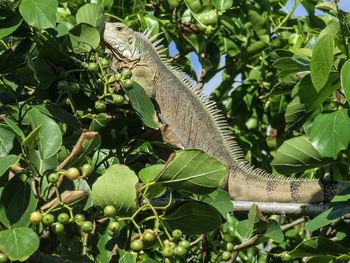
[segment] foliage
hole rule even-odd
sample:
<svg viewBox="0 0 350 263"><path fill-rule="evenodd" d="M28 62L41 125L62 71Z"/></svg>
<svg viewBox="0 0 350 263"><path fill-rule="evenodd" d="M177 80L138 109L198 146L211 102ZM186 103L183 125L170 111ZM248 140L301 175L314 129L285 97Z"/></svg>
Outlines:
<svg viewBox="0 0 350 263"><path fill-rule="evenodd" d="M349 179L349 165L350 120L348 112L350 95L349 58L350 15L329 2L318 0L294 1L293 10L287 13L283 9L287 0L228 0L106 1L16 0L0 0L0 257L3 263L8 258L14 261L59 262L65 259L77 262L175 262L189 261L216 262L223 260L246 262L292 261L302 257L309 257L309 262L349 261L348 220L339 219L349 212L349 190L332 199L329 210L307 223L290 224L295 218L264 217L256 206L252 206L247 216L233 213L229 195L219 188L226 174L226 167L197 149L178 151L168 159L174 149L154 136L158 131L153 104L139 84L132 81L130 71L114 72L100 42L100 35L105 19L122 22L137 31L142 31L155 24L154 33L163 32L165 47L174 42L179 53L169 60L197 80L190 61L190 54L197 54L202 70L199 82L200 88L220 72L222 81L211 95L225 115L248 161L262 168L278 173L305 178L321 178L328 174L337 179ZM295 18L290 15L299 4L309 13L305 18ZM168 202L159 205L154 202L165 196ZM187 200L172 204L174 197ZM315 9L325 11L323 15L315 15ZM305 229L314 231L311 236Z"/></svg>

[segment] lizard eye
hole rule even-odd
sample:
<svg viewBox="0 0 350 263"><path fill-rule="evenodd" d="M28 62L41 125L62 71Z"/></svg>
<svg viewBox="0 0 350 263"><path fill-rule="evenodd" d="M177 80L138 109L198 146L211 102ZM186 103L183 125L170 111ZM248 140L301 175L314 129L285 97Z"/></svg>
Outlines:
<svg viewBox="0 0 350 263"><path fill-rule="evenodd" d="M123 27L121 26L116 26L116 30L120 32L121 31L123 30Z"/></svg>

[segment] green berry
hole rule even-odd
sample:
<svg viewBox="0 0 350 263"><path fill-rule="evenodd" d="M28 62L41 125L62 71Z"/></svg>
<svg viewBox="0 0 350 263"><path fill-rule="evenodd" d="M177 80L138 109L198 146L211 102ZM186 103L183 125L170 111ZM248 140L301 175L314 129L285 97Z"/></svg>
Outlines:
<svg viewBox="0 0 350 263"><path fill-rule="evenodd" d="M114 75L116 79L116 81L121 81L123 77L124 76L120 73L118 73Z"/></svg>
<svg viewBox="0 0 350 263"><path fill-rule="evenodd" d="M129 68L125 68L123 69L121 74L123 75L125 79L130 79L132 76L132 72Z"/></svg>
<svg viewBox="0 0 350 263"><path fill-rule="evenodd" d="M53 229L53 232L56 234L62 233L64 230L64 225L62 223L58 222L57 222L52 225Z"/></svg>
<svg viewBox="0 0 350 263"><path fill-rule="evenodd" d="M165 257L170 257L174 255L174 249L169 247L165 247L162 252L162 255Z"/></svg>
<svg viewBox="0 0 350 263"><path fill-rule="evenodd" d="M179 239L182 235L182 231L180 229L176 229L172 232L172 235L175 239Z"/></svg>
<svg viewBox="0 0 350 263"><path fill-rule="evenodd" d="M170 241L164 246L169 247L173 249L176 247L176 244L173 242Z"/></svg>
<svg viewBox="0 0 350 263"><path fill-rule="evenodd" d="M104 210L104 215L109 216L107 217L112 217L116 215L116 210L114 206L110 205L109 205L105 207Z"/></svg>
<svg viewBox="0 0 350 263"><path fill-rule="evenodd" d="M122 82L124 83L122 83L124 88L127 89L131 89L133 86L134 82L130 79L127 79Z"/></svg>
<svg viewBox="0 0 350 263"><path fill-rule="evenodd" d="M80 89L80 87L78 83L70 83L68 89L71 94L75 94L79 93Z"/></svg>
<svg viewBox="0 0 350 263"><path fill-rule="evenodd" d="M48 181L52 183L56 183L59 179L59 175L56 173L51 173L48 178Z"/></svg>
<svg viewBox="0 0 350 263"><path fill-rule="evenodd" d="M70 218L68 214L66 213L60 213L57 218L57 221L63 224L67 224L69 222L69 218Z"/></svg>
<svg viewBox="0 0 350 263"><path fill-rule="evenodd" d="M142 240L138 239L135 240L130 243L130 249L134 251L139 251L143 249L143 244Z"/></svg>
<svg viewBox="0 0 350 263"><path fill-rule="evenodd" d="M143 239L148 242L153 242L155 238L155 234L154 234L153 230L146 230L143 235Z"/></svg>
<svg viewBox="0 0 350 263"><path fill-rule="evenodd" d="M110 66L109 65L109 60L105 58L104 58L100 60L101 65L104 67Z"/></svg>
<svg viewBox="0 0 350 263"><path fill-rule="evenodd" d="M91 221L86 221L82 222L81 226L81 230L86 233L90 233L92 231L93 227L93 225Z"/></svg>
<svg viewBox="0 0 350 263"><path fill-rule="evenodd" d="M68 91L69 85L67 81L65 80L60 80L59 82L58 80L57 86L60 91L64 93Z"/></svg>
<svg viewBox="0 0 350 263"><path fill-rule="evenodd" d="M108 234L113 237L118 237L120 233L120 225L119 223L115 221L115 222L110 223L108 227Z"/></svg>
<svg viewBox="0 0 350 263"><path fill-rule="evenodd" d="M124 101L124 97L121 95L117 94L113 94L112 99L113 97L113 102L118 105L122 104Z"/></svg>
<svg viewBox="0 0 350 263"><path fill-rule="evenodd" d="M231 254L229 251L224 251L222 254L222 258L225 262L226 261L230 259L232 255Z"/></svg>
<svg viewBox="0 0 350 263"><path fill-rule="evenodd" d="M82 214L76 214L74 218L75 222L80 223L84 221L85 221L85 216Z"/></svg>
<svg viewBox="0 0 350 263"><path fill-rule="evenodd" d="M44 214L42 221L44 225L50 226L54 223L55 219L54 215L50 214L46 214L45 216Z"/></svg>
<svg viewBox="0 0 350 263"><path fill-rule="evenodd" d="M97 71L98 70L98 66L97 63L93 62L92 62L88 64L88 70L91 72Z"/></svg>
<svg viewBox="0 0 350 263"><path fill-rule="evenodd" d="M65 175L69 180L73 180L77 179L80 175L80 173L78 169L74 167L69 168L66 172Z"/></svg>
<svg viewBox="0 0 350 263"><path fill-rule="evenodd" d="M186 248L189 248L190 246L190 242L186 240L181 240L180 242L179 240L178 246L182 246Z"/></svg>
<svg viewBox="0 0 350 263"><path fill-rule="evenodd" d="M89 176L92 172L93 170L91 165L89 164L85 164L80 168L80 170L81 168L82 176L86 177L84 176Z"/></svg>
<svg viewBox="0 0 350 263"><path fill-rule="evenodd" d="M95 109L99 112L105 111L106 110L106 106L104 102L100 100L97 100L95 103Z"/></svg>
<svg viewBox="0 0 350 263"><path fill-rule="evenodd" d="M226 245L226 250L229 251L233 251L234 250L234 246L233 243L229 242L227 242Z"/></svg>
<svg viewBox="0 0 350 263"><path fill-rule="evenodd" d="M35 211L31 213L30 216L30 222L33 224L38 224L42 221L43 217L41 213L37 211Z"/></svg>
<svg viewBox="0 0 350 263"><path fill-rule="evenodd" d="M8 258L6 254L2 253L0 253L0 263L4 263L8 262Z"/></svg>
<svg viewBox="0 0 350 263"><path fill-rule="evenodd" d="M182 246L176 246L174 250L175 254L180 257L185 256L187 252L187 248L186 248Z"/></svg>

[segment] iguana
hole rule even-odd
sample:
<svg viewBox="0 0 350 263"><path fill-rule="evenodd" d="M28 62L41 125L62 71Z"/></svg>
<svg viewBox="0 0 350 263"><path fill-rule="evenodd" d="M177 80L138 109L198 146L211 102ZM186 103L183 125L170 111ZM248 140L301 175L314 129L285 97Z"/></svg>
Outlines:
<svg viewBox="0 0 350 263"><path fill-rule="evenodd" d="M214 103L207 96L197 89L197 84L179 69L169 64L164 53L167 49L160 45L161 40L157 39L159 34L151 36L152 28L147 30L143 33L136 32L122 23L106 23L103 33L102 40L113 60L113 69L118 70L124 67L132 68L132 78L144 88L148 96L155 101L160 111L161 117L171 130L179 143L178 148L197 148L202 150L210 156L224 163L230 170L223 186L229 193L233 200L250 201L273 202L312 203L328 202L335 194L349 186L350 182L323 180L313 180L291 179L270 174L260 169L252 167L243 157L242 151L234 140L233 136L228 128L227 122Z"/></svg>

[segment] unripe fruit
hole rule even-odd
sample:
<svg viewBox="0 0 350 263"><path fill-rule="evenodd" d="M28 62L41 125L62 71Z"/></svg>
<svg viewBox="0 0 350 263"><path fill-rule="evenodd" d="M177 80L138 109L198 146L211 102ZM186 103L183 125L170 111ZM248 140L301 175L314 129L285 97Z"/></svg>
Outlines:
<svg viewBox="0 0 350 263"><path fill-rule="evenodd" d="M182 235L182 231L180 229L176 229L172 232L172 236L176 239L180 238Z"/></svg>
<svg viewBox="0 0 350 263"><path fill-rule="evenodd" d="M69 218L70 218L68 214L66 213L63 213L59 214L57 218L58 222L62 223L63 224L67 224L69 222Z"/></svg>
<svg viewBox="0 0 350 263"><path fill-rule="evenodd" d="M8 258L6 254L2 253L0 253L0 263L4 263L8 262Z"/></svg>
<svg viewBox="0 0 350 263"><path fill-rule="evenodd" d="M127 79L122 82L124 83L122 83L124 88L127 89L131 89L132 88L134 83L133 82L131 79Z"/></svg>
<svg viewBox="0 0 350 263"><path fill-rule="evenodd" d="M122 104L124 101L124 97L121 95L117 94L113 94L112 98L114 103L118 105Z"/></svg>
<svg viewBox="0 0 350 263"><path fill-rule="evenodd" d="M54 215L50 214L46 214L45 216L44 214L42 221L44 225L50 226L54 223L55 219Z"/></svg>
<svg viewBox="0 0 350 263"><path fill-rule="evenodd" d="M56 173L51 173L48 178L48 181L52 183L56 183L59 179L59 175Z"/></svg>
<svg viewBox="0 0 350 263"><path fill-rule="evenodd" d="M98 69L98 65L94 62L92 62L88 64L88 70L92 72L99 70Z"/></svg>
<svg viewBox="0 0 350 263"><path fill-rule="evenodd" d="M104 67L105 67L109 66L109 62L108 59L104 58L100 60L101 65Z"/></svg>
<svg viewBox="0 0 350 263"><path fill-rule="evenodd" d="M108 227L108 234L112 236L112 237L116 237L119 236L120 232L120 224L117 222L112 222Z"/></svg>
<svg viewBox="0 0 350 263"><path fill-rule="evenodd" d="M224 251L222 254L222 258L225 262L226 261L230 259L232 255L231 254L229 251Z"/></svg>
<svg viewBox="0 0 350 263"><path fill-rule="evenodd" d="M78 223L82 223L81 222L85 221L85 216L82 214L76 214L74 219L76 219L74 220Z"/></svg>
<svg viewBox="0 0 350 263"><path fill-rule="evenodd" d="M35 211L31 213L30 216L30 222L33 224L38 224L42 221L43 217L41 213L37 211Z"/></svg>
<svg viewBox="0 0 350 263"><path fill-rule="evenodd" d="M123 75L125 79L130 79L132 77L132 73L130 69L129 68L125 68L123 69L121 74Z"/></svg>
<svg viewBox="0 0 350 263"><path fill-rule="evenodd" d="M96 111L101 112L106 110L106 106L104 102L100 100L97 100L95 103L95 107Z"/></svg>
<svg viewBox="0 0 350 263"><path fill-rule="evenodd" d="M68 169L65 174L66 176L69 180L73 180L77 179L80 175L80 173L78 169L74 167L72 167Z"/></svg>
<svg viewBox="0 0 350 263"><path fill-rule="evenodd" d="M93 225L91 221L84 221L81 226L81 230L86 233L90 233L92 231L93 227Z"/></svg>
<svg viewBox="0 0 350 263"><path fill-rule="evenodd" d="M169 242L164 246L172 248L173 250L176 246L176 244L175 243L170 241L171 242Z"/></svg>
<svg viewBox="0 0 350 263"><path fill-rule="evenodd" d="M154 241L155 237L155 235L153 231L154 230L146 230L143 235L143 239L148 242L150 242Z"/></svg>
<svg viewBox="0 0 350 263"><path fill-rule="evenodd" d="M174 255L174 249L169 247L165 247L162 252L162 255L165 257L170 257Z"/></svg>
<svg viewBox="0 0 350 263"><path fill-rule="evenodd" d="M84 164L81 168L82 176L89 176L92 172L93 170L91 165L89 164Z"/></svg>
<svg viewBox="0 0 350 263"><path fill-rule="evenodd" d="M130 246L131 250L135 251L139 251L143 249L143 244L142 240L138 239L135 240L130 243Z"/></svg>
<svg viewBox="0 0 350 263"><path fill-rule="evenodd" d="M190 246L190 242L186 240L181 240L178 244L178 246L182 246L186 248L189 248Z"/></svg>
<svg viewBox="0 0 350 263"><path fill-rule="evenodd" d="M79 93L80 89L80 87L78 83L70 83L68 89L71 94L75 94Z"/></svg>
<svg viewBox="0 0 350 263"><path fill-rule="evenodd" d="M227 242L226 245L226 250L229 251L233 251L234 250L234 246L233 243L229 242Z"/></svg>
<svg viewBox="0 0 350 263"><path fill-rule="evenodd" d="M178 246L176 247L175 247L174 251L177 256L181 257L185 255L186 255L187 251L187 248L186 248L182 246Z"/></svg>
<svg viewBox="0 0 350 263"><path fill-rule="evenodd" d="M64 92L68 92L68 89L69 85L67 81L65 80L60 80L59 82L58 80L57 86L60 91L64 93Z"/></svg>
<svg viewBox="0 0 350 263"><path fill-rule="evenodd" d="M114 206L110 205L109 205L105 207L104 210L104 215L109 216L107 217L112 217L116 215L116 210Z"/></svg>
<svg viewBox="0 0 350 263"><path fill-rule="evenodd" d="M64 230L64 225L62 223L58 222L57 222L52 225L53 229L53 232L56 234L62 233Z"/></svg>

